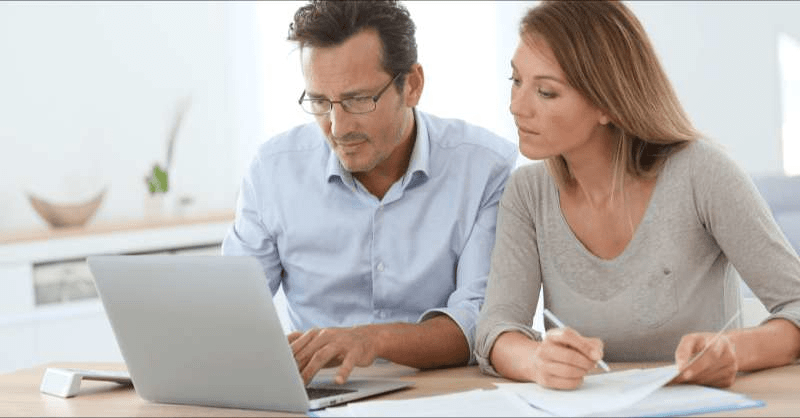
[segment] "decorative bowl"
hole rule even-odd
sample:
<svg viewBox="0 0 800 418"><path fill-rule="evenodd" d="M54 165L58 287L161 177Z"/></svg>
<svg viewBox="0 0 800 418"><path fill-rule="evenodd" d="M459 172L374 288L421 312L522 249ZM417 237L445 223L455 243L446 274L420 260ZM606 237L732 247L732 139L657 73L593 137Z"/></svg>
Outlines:
<svg viewBox="0 0 800 418"><path fill-rule="evenodd" d="M106 192L105 188L97 194L87 201L81 203L67 204L58 204L47 201L28 192L28 197L32 206L39 216L43 219L53 228L81 227L86 224L89 220L96 212L102 202Z"/></svg>

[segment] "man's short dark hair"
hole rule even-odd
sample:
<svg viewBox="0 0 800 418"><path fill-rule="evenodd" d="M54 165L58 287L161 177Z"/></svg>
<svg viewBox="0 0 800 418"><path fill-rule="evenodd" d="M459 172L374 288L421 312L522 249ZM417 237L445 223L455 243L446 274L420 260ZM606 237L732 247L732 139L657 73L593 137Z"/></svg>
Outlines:
<svg viewBox="0 0 800 418"><path fill-rule="evenodd" d="M305 46L320 47L334 47L342 44L352 36L369 29L376 30L382 45L382 66L389 75L404 74L395 81L399 90L405 82L405 76L417 62L417 47L415 37L415 26L407 9L396 1L379 0L363 1L346 1L312 0L308 4L297 10L289 27L288 40L297 42L301 48Z"/></svg>

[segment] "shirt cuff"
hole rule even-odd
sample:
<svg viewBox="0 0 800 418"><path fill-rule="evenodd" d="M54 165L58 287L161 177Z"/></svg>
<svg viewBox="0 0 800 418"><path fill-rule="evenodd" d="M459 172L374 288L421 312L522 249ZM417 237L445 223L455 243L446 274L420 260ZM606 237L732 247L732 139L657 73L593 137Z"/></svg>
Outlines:
<svg viewBox="0 0 800 418"><path fill-rule="evenodd" d="M468 365L474 365L476 361L474 350L474 344L476 321L475 313L470 310L455 308L437 308L427 310L422 314L417 322L420 323L439 315L446 315L458 325L467 340L470 356Z"/></svg>

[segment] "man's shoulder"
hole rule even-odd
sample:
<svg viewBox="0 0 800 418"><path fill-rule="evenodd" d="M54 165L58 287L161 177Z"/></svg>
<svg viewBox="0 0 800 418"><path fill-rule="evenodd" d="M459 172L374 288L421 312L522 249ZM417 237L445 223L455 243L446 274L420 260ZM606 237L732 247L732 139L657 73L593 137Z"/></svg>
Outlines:
<svg viewBox="0 0 800 418"><path fill-rule="evenodd" d="M456 118L443 118L422 112L418 112L426 127L431 144L443 148L453 148L467 146L490 152L504 159L515 159L517 151L514 143L483 127Z"/></svg>
<svg viewBox="0 0 800 418"><path fill-rule="evenodd" d="M257 156L261 159L270 159L283 157L290 158L296 157L301 158L310 153L324 149L326 144L320 133L318 126L312 122L307 124L299 125L276 135L264 142L258 147Z"/></svg>

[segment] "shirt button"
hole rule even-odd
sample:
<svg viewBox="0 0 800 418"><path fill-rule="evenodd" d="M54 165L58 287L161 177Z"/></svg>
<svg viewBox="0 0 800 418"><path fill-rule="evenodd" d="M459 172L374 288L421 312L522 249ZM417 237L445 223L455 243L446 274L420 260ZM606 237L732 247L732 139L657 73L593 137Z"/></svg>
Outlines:
<svg viewBox="0 0 800 418"><path fill-rule="evenodd" d="M384 264L381 262L379 262L377 266L377 270L380 272L383 272L384 270Z"/></svg>

